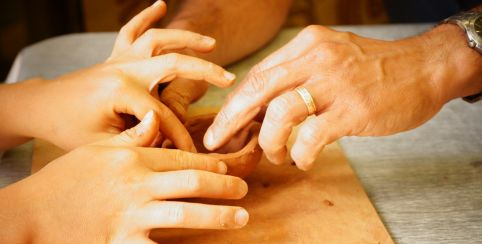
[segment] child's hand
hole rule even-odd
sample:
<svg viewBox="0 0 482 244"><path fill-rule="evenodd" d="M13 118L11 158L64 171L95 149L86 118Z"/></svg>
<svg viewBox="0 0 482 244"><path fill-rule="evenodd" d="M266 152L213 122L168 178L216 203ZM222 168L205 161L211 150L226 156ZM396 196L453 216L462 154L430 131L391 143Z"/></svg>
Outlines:
<svg viewBox="0 0 482 244"><path fill-rule="evenodd" d="M156 136L159 120L154 113L149 112L140 124L116 136L97 143L81 147L52 162L33 176L0 190L0 227L0 243L23 243L27 242L44 243L152 243L148 237L151 229L160 228L230 229L243 227L248 221L248 213L242 207L203 204L178 200L184 198L201 198L238 199L244 197L248 189L247 185L241 178L225 175L227 169L224 163L208 156L175 150L139 147L152 142Z"/></svg>
<svg viewBox="0 0 482 244"><path fill-rule="evenodd" d="M129 120L126 115L132 115L139 119L143 118L150 109L161 119L159 139L163 137L172 140L176 147L188 151L195 151L192 140L184 127L172 111L159 101L157 94L157 84L168 82L178 77L193 80L203 80L221 87L229 86L236 77L217 65L200 59L174 53L162 54L169 51L188 48L197 51L211 51L214 47L215 41L211 38L187 31L162 29L148 29L165 13L165 5L162 1L157 3L143 11L122 28L116 41L112 55L106 62L77 72L66 75L52 81L32 81L36 105L32 111L38 119L32 122L29 136L39 137L48 140L65 149L70 149L120 133L129 127Z"/></svg>

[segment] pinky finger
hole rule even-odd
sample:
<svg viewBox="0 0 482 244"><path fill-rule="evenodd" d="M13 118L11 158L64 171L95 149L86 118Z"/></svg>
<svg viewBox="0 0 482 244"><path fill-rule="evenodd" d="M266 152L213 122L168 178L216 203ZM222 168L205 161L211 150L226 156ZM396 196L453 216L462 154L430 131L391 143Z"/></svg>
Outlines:
<svg viewBox="0 0 482 244"><path fill-rule="evenodd" d="M298 168L303 170L307 170L311 168L316 158L325 146L348 134L349 126L343 122L341 114L337 112L327 112L317 116L313 116L306 119L306 120L300 127L294 144L291 150L291 157L295 162Z"/></svg>

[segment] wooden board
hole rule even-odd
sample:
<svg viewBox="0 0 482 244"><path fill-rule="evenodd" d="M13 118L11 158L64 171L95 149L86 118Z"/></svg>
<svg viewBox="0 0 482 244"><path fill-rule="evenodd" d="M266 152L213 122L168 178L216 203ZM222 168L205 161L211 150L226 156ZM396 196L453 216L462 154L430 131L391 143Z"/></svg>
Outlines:
<svg viewBox="0 0 482 244"><path fill-rule="evenodd" d="M344 243L393 243L391 238L357 178L346 159L338 144L334 143L326 147L322 154L318 157L314 168L307 172L300 171L293 165L274 166L269 163L264 158L253 173L246 180L249 186L249 192L243 200L202 200L202 202L220 204L239 205L247 209L250 214L250 220L247 226L238 230L156 230L150 235L157 241L173 243ZM35 172L52 160L61 155L62 151L54 146L38 139L35 144L31 170Z"/></svg>

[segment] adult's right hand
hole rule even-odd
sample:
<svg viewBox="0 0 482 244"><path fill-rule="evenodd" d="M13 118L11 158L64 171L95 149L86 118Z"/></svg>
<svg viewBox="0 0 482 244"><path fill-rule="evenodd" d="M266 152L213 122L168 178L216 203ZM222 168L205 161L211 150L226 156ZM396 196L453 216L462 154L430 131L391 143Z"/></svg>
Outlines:
<svg viewBox="0 0 482 244"><path fill-rule="evenodd" d="M267 107L259 137L259 142L269 160L276 164L284 163L288 153L300 169L306 170L312 167L317 156L324 146L344 136L381 136L390 135L416 128L430 119L439 111L444 104L452 99L479 93L482 89L482 56L467 45L464 33L457 25L445 24L419 36L395 41L385 41L362 37L351 33L339 32L320 26L308 26L286 45L269 56L253 68L242 83L232 92L204 137L204 143L208 149L215 149L227 142L235 133L257 115L263 107ZM316 108L312 113L295 89L303 89L311 94ZM290 152L287 147L288 140L293 128L300 124L298 133Z"/></svg>
<svg viewBox="0 0 482 244"><path fill-rule="evenodd" d="M150 243L149 233L152 228L184 228L225 229L240 228L246 224L249 217L247 211L240 207L211 205L188 202L176 201L181 198L205 198L240 199L247 193L247 185L241 178L225 175L227 169L224 163L209 157L176 150L136 147L148 145L155 139L159 122L157 115L151 111L145 117L140 124L110 139L79 148L52 162L37 173L0 191L0 243L23 243L27 242L44 243Z"/></svg>

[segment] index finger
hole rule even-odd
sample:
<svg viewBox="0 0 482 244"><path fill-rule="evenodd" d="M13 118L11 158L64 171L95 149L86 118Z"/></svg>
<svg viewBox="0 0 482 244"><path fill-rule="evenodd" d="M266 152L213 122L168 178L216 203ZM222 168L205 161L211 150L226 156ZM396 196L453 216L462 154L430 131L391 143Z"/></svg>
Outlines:
<svg viewBox="0 0 482 244"><path fill-rule="evenodd" d="M207 131L204 137L204 144L209 150L213 150L221 146L239 130L255 117L264 105L265 105L275 97L285 91L293 88L303 83L306 79L306 75L303 69L303 63L300 63L300 60L294 60L259 73L249 74L240 86L238 86L227 101L223 106L212 124Z"/></svg>
<svg viewBox="0 0 482 244"><path fill-rule="evenodd" d="M234 81L235 75L225 70L221 67L213 63L197 58L185 55L173 53L162 55L138 61L120 64L117 65L121 70L128 74L135 79L145 87L151 90L160 83L171 81L177 78L183 78L191 80L201 80L210 83L219 87L229 87Z"/></svg>
<svg viewBox="0 0 482 244"><path fill-rule="evenodd" d="M312 34L315 31L312 29L318 29L322 27L308 26L300 32L292 39L286 44L282 47L271 54L255 66L253 68L249 73L254 73L264 71L286 62L293 60L301 56L307 52L311 50L312 45L319 41L316 36Z"/></svg>
<svg viewBox="0 0 482 244"><path fill-rule="evenodd" d="M226 174L227 170L227 165L218 159L205 155L187 152L177 149L149 148L138 147L134 149L140 154L140 162L144 164L152 170L157 172L170 171L185 170L190 169L208 171L220 174Z"/></svg>

